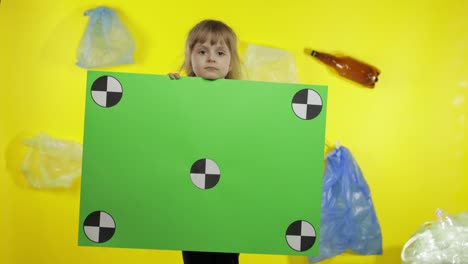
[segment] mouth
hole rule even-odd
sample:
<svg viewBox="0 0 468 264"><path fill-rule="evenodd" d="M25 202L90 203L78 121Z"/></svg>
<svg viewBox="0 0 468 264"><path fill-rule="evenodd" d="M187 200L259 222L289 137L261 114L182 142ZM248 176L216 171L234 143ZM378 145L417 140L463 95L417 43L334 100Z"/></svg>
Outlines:
<svg viewBox="0 0 468 264"><path fill-rule="evenodd" d="M213 67L205 67L205 70L213 71L218 70L217 68Z"/></svg>

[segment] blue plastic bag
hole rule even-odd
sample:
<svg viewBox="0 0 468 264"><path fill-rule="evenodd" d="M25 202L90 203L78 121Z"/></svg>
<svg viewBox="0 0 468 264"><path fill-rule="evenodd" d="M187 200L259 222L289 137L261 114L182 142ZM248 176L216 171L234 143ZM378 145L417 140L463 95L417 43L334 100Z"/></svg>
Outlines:
<svg viewBox="0 0 468 264"><path fill-rule="evenodd" d="M342 146L339 146L326 157L327 163L323 183L321 216L320 243L319 256L315 257L309 257L309 261L312 263L341 254L348 248L357 253L363 255L369 255L382 254L382 239L380 226L377 219L371 198L370 191L368 186L357 163L348 149Z"/></svg>
<svg viewBox="0 0 468 264"><path fill-rule="evenodd" d="M122 64L133 64L132 56L135 49L135 43L129 31L119 18L116 12L106 7L99 7L97 8L88 10L83 14L90 17L84 34L77 51L77 65L83 68L93 68L110 66Z"/></svg>

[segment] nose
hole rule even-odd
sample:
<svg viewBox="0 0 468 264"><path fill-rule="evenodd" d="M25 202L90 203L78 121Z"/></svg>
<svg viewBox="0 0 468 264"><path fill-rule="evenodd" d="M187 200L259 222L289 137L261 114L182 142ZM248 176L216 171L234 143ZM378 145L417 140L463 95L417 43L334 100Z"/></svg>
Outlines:
<svg viewBox="0 0 468 264"><path fill-rule="evenodd" d="M209 63L210 62L215 62L215 58L214 54L210 52L207 59Z"/></svg>

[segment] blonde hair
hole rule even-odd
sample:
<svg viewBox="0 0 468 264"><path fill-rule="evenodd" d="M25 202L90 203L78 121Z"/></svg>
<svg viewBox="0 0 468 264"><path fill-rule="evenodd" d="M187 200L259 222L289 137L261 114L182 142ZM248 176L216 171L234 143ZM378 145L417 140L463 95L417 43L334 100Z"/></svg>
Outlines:
<svg viewBox="0 0 468 264"><path fill-rule="evenodd" d="M203 20L194 26L190 31L187 38L185 48L185 59L183 64L181 67L187 74L187 76L196 76L193 70L191 60L191 56L194 46L198 43L204 43L209 40L212 46L213 45L219 42L226 44L231 54L230 70L225 78L228 79L241 79L241 69L237 46L237 37L234 31L227 25L221 21L213 20Z"/></svg>

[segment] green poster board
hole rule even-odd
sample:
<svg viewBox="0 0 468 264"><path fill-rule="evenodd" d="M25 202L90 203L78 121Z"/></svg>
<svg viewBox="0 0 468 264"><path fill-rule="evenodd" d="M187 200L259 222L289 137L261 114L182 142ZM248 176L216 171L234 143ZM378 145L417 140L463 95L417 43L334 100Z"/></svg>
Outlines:
<svg viewBox="0 0 468 264"><path fill-rule="evenodd" d="M79 245L87 246L223 252L298 255L318 255L320 229L320 217L327 93L326 86L230 80L211 81L198 78L183 77L177 81L161 75L88 71L87 84L79 228Z"/></svg>

